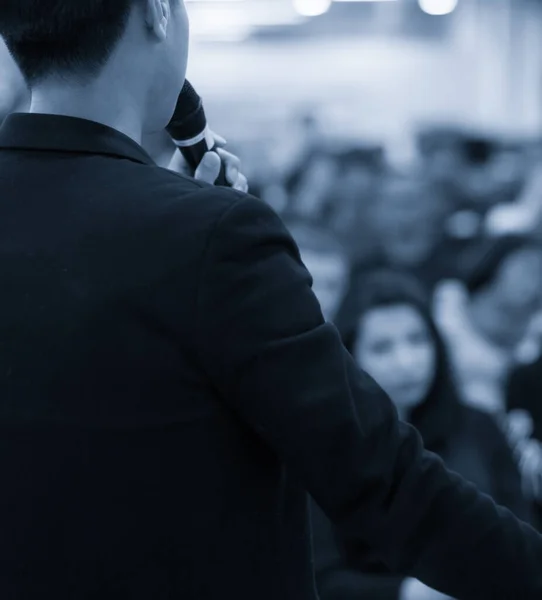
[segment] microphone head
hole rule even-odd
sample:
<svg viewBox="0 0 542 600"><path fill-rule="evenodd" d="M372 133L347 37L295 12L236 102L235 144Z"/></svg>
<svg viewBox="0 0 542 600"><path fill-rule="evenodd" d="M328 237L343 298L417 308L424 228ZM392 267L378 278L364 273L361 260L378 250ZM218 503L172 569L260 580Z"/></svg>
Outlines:
<svg viewBox="0 0 542 600"><path fill-rule="evenodd" d="M198 137L205 131L207 124L206 116L204 110L202 100L188 80L185 80L185 82L177 102L174 113L166 129L173 139L180 142Z"/></svg>

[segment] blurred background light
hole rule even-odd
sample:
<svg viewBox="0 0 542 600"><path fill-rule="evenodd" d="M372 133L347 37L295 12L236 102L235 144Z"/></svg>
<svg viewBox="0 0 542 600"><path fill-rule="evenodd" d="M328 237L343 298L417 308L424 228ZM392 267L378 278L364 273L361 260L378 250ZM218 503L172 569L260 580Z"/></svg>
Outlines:
<svg viewBox="0 0 542 600"><path fill-rule="evenodd" d="M439 16L446 15L452 13L456 9L458 4L458 0L418 0L420 8L426 13L430 15Z"/></svg>
<svg viewBox="0 0 542 600"><path fill-rule="evenodd" d="M310 17L319 16L324 14L328 11L331 6L333 0L293 0L293 4L295 9L300 15Z"/></svg>
<svg viewBox="0 0 542 600"><path fill-rule="evenodd" d="M307 18L297 12L290 1L271 0L188 0L187 8L190 19L192 37L194 41L207 42L241 42L247 40L258 28L288 26L302 23Z"/></svg>

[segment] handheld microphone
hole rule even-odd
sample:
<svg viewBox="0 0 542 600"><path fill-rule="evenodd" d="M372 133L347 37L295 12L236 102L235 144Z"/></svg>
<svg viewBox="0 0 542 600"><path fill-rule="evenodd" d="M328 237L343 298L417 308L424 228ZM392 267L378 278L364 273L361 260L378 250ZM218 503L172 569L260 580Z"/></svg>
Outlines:
<svg viewBox="0 0 542 600"><path fill-rule="evenodd" d="M173 116L166 129L190 166L195 171L206 153L215 149L215 144L213 136L208 126L202 100L188 80L186 80L179 96ZM232 187L226 178L225 167L221 160L221 170L215 185Z"/></svg>

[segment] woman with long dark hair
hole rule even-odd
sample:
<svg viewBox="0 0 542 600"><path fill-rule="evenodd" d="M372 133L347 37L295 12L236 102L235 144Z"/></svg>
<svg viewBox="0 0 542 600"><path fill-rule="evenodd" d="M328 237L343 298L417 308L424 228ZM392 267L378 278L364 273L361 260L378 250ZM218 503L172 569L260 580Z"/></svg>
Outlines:
<svg viewBox="0 0 542 600"><path fill-rule="evenodd" d="M345 301L344 321L338 324L347 347L363 370L369 373L391 397L402 419L418 428L427 449L439 455L450 469L460 474L524 520L529 520L528 505L522 494L520 476L505 437L491 416L462 403L449 366L443 341L436 328L425 297L413 280L394 271L379 271L366 280L362 290L352 289ZM334 535L329 522L317 506L313 507L315 561L318 588L322 600L369 599L411 600L444 598L441 594L416 581L391 573L374 557L367 553L367 564L349 564L348 550Z"/></svg>

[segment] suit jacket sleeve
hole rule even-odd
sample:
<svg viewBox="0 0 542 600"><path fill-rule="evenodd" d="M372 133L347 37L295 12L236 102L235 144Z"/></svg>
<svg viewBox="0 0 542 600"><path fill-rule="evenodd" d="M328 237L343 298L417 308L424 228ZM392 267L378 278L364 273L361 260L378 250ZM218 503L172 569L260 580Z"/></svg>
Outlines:
<svg viewBox="0 0 542 600"><path fill-rule="evenodd" d="M400 600L402 586L405 580L400 576L377 574L369 574L343 568L316 579L320 600Z"/></svg>
<svg viewBox="0 0 542 600"><path fill-rule="evenodd" d="M531 524L533 517L527 500L523 493L520 472L512 451L504 434L491 417L484 414L486 431L481 430L480 434L484 436L491 449L491 463L492 495L497 503L508 508L520 519Z"/></svg>
<svg viewBox="0 0 542 600"><path fill-rule="evenodd" d="M399 420L391 401L366 373L361 372L344 347L335 326L326 323L311 288L312 280L300 259L298 248L275 212L260 200L223 190L237 198L221 216L210 238L201 271L197 304L197 351L201 365L225 402L229 404L300 478L346 541L370 546L393 572L413 576L451 596L467 600L518 598L526 599L542 598L542 537L456 475L446 470L440 458L424 451L419 433Z"/></svg>
<svg viewBox="0 0 542 600"><path fill-rule="evenodd" d="M311 512L312 532L315 576L320 600L399 600L404 577L391 574L383 563L371 555L371 549L367 547L363 549L358 547L350 556L335 532L333 525L313 499L310 504Z"/></svg>

